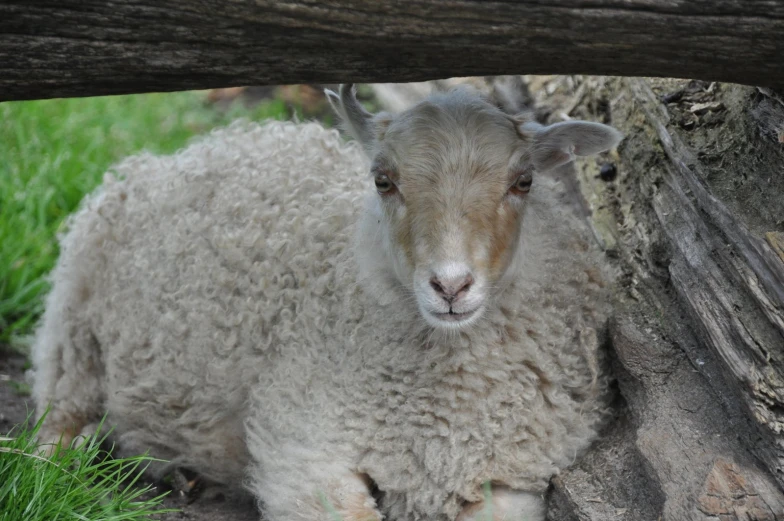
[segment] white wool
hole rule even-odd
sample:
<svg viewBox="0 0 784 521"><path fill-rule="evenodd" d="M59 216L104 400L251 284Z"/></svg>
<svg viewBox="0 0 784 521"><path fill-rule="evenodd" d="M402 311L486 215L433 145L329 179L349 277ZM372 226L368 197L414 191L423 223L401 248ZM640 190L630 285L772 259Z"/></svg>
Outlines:
<svg viewBox="0 0 784 521"><path fill-rule="evenodd" d="M541 507L529 499L544 491L551 476L574 461L593 439L606 408L606 380L599 347L607 311L600 256L589 244L587 227L564 204L563 186L553 177L543 177L529 196L519 252L505 288L496 294L479 323L460 333L435 332L422 318L408 295L367 290L358 278L358 257L375 263L373 242L382 235L365 235L354 253L358 224L372 229L375 217L362 209L376 196L362 149L316 124L235 123L170 156L139 155L123 161L71 219L33 352L36 371L35 395L40 410L52 405L45 434L55 439L60 429L79 428L107 411L125 450L145 450L220 482L247 485L271 521L329 518L324 500L363 512L381 511L389 520L454 520L464 504L480 501L485 480L528 494L516 501L541 517ZM378 506L367 493L366 474L384 494Z"/></svg>

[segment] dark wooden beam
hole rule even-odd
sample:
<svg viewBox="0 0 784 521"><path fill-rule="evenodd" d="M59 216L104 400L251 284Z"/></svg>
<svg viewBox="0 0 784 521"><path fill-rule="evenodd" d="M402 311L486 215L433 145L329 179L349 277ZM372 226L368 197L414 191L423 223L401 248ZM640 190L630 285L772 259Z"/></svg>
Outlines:
<svg viewBox="0 0 784 521"><path fill-rule="evenodd" d="M0 0L0 100L81 96L257 84L410 81L462 75L519 74L580 74L685 77L777 87L784 86L784 0L530 0L526 1L444 0L159 0Z"/></svg>

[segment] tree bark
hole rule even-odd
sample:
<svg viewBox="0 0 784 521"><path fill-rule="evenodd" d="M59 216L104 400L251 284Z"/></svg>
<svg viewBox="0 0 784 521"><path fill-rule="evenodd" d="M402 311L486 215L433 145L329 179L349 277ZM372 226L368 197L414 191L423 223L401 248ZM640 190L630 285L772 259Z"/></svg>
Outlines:
<svg viewBox="0 0 784 521"><path fill-rule="evenodd" d="M745 520L784 521L784 261L779 244L784 225L784 101L771 92L747 87L678 80L581 78L571 85L563 82L549 98L551 121L565 117L559 106L571 106L571 116L610 122L627 134L616 155L577 164L597 234L622 271L617 297L617 315L610 328L620 389L626 404L622 416L585 460L554 481L551 504L552 521L636 519L722 521ZM609 162L617 168L617 179L607 182L600 179L600 166Z"/></svg>
<svg viewBox="0 0 784 521"><path fill-rule="evenodd" d="M0 0L0 100L96 95L218 87L253 84L410 81L453 76L500 74L582 73L633 76L693 77L775 87L784 85L784 0L484 0L334 0L327 2L312 0L219 0L151 2L147 0Z"/></svg>

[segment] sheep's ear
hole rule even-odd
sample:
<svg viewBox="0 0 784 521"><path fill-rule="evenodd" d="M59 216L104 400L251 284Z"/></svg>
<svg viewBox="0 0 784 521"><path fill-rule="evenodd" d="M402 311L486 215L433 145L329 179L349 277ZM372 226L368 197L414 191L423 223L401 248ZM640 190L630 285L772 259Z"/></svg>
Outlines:
<svg viewBox="0 0 784 521"><path fill-rule="evenodd" d="M365 146L365 148L370 148L375 138L374 133L373 115L364 109L357 99L354 84L342 84L339 88L339 94L325 88L325 93L330 104L337 115L341 119L347 130L353 137Z"/></svg>
<svg viewBox="0 0 784 521"><path fill-rule="evenodd" d="M532 154L535 168L540 171L551 170L572 161L578 156L587 156L599 153L612 148L620 142L623 136L620 132L612 127L602 124L583 121L567 121L544 127L539 125L530 123L525 126L528 131L533 133L533 147Z"/></svg>

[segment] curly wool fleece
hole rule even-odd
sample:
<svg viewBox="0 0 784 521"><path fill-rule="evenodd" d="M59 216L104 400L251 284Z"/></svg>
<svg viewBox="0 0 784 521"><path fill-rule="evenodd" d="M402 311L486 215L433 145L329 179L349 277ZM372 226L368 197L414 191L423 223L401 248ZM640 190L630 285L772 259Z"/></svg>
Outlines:
<svg viewBox="0 0 784 521"><path fill-rule="evenodd" d="M47 423L53 440L64 426L81 427L107 411L125 450L144 450L217 481L249 486L270 521L328 519L329 501L349 520L377 511L392 520L454 520L466 503L481 501L484 482L537 494L591 442L606 406L607 376L603 373L598 338L606 313L600 257L588 245L586 225L563 205L564 187L552 178L541 179L526 208L519 272L495 298L479 324L459 334L442 334L426 325L408 294L365 292L355 260L374 249L371 235L354 247L359 223L373 224L375 216L363 211L368 197L376 197L361 148L316 124L236 123L170 156L142 155L125 160L71 220L34 350L38 411L52 404ZM377 505L367 492L367 476L384 495Z"/></svg>

